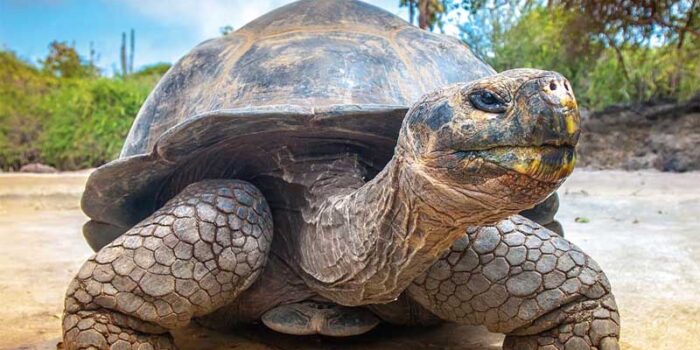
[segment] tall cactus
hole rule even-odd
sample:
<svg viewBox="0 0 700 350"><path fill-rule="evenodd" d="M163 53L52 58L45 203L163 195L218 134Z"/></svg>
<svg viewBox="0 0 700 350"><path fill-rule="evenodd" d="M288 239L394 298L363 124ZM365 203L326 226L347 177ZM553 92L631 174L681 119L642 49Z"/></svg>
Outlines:
<svg viewBox="0 0 700 350"><path fill-rule="evenodd" d="M135 44L135 32L133 28L132 28L130 32L130 43L129 64L129 74L133 73L134 58Z"/></svg>
<svg viewBox="0 0 700 350"><path fill-rule="evenodd" d="M122 41L120 51L120 59L122 76L125 77L128 75L127 59L126 48L126 33L122 31Z"/></svg>
<svg viewBox="0 0 700 350"><path fill-rule="evenodd" d="M135 32L133 28L130 31L130 41L129 45L128 60L127 57L127 45L126 32L122 32L122 41L120 51L120 57L121 71L123 78L133 73L134 62L135 48Z"/></svg>

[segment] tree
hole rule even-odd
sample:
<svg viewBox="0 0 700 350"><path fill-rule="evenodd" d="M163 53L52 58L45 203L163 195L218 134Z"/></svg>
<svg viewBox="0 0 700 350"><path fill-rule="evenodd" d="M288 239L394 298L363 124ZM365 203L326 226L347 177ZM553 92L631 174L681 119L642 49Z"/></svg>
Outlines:
<svg viewBox="0 0 700 350"><path fill-rule="evenodd" d="M420 0L401 0L400 5L409 7L410 20L414 11L427 10L427 17L434 20L427 28L440 27L448 23L459 28L461 38L476 54L499 70L518 67L532 67L559 71L571 79L582 102L593 107L600 107L605 104L664 98L688 98L697 92L700 86L700 64L696 63L700 53L700 0L550 0L544 1L522 0L462 0L442 1L442 8L420 7L427 2Z"/></svg>
<svg viewBox="0 0 700 350"><path fill-rule="evenodd" d="M57 77L66 78L74 78L94 76L98 73L95 66L88 62L84 62L75 49L64 42L52 41L49 46L49 52L46 58L41 62L45 71Z"/></svg>
<svg viewBox="0 0 700 350"><path fill-rule="evenodd" d="M228 35L234 31L234 29L231 25L228 25L221 27L219 30L222 36Z"/></svg>
<svg viewBox="0 0 700 350"><path fill-rule="evenodd" d="M491 55L487 59L498 71L518 67L530 67L558 71L568 77L575 89L579 103L590 108L598 108L617 103L638 102L661 99L685 99L695 95L700 87L700 66L697 59L700 55L700 40L690 33L681 49L677 44L677 37L670 33L653 41L633 37L628 42L619 37L623 34L602 33L595 30L598 19L589 17L580 9L557 6L537 7L525 12L514 25L503 31L492 33ZM610 41L607 36L615 36L616 40Z"/></svg>
<svg viewBox="0 0 700 350"><path fill-rule="evenodd" d="M433 30L436 25L441 29L444 22L442 18L447 11L446 0L400 0L400 7L408 7L409 11L409 19L412 24L414 21L414 15L417 10L418 14L418 26L422 29L426 29Z"/></svg>
<svg viewBox="0 0 700 350"><path fill-rule="evenodd" d="M587 18L585 31L613 49L624 79L630 84L632 79L629 65L625 58L624 49L648 49L656 46L667 45L673 45L679 52L684 49L688 36L692 36L694 40L700 39L700 7L697 0L602 0L559 0L550 6L561 6L569 10L577 10ZM680 87L683 75L679 66L680 62L676 62L678 72L670 77L672 90Z"/></svg>
<svg viewBox="0 0 700 350"><path fill-rule="evenodd" d="M579 0L560 0L553 2L550 6L560 5L569 10L576 9L589 17L589 31L606 37L611 45L636 44L644 44L655 38L663 37L676 43L678 48L682 48L688 35L700 37L700 23L698 19L700 12L697 0Z"/></svg>
<svg viewBox="0 0 700 350"><path fill-rule="evenodd" d="M527 12L512 26L506 30L493 35L492 55L486 59L499 71L521 67L539 68L558 71L567 77L572 83L576 91L582 91L588 88L586 78L589 71L595 64L604 46L593 42L575 29L567 27L575 20L576 13L561 8L549 9L542 7L538 7Z"/></svg>
<svg viewBox="0 0 700 350"><path fill-rule="evenodd" d="M56 78L39 70L32 64L21 59L13 52L0 49L0 169L18 169L22 165L39 160L40 150L36 142L41 130L44 119L40 107L43 97L55 84Z"/></svg>
<svg viewBox="0 0 700 350"><path fill-rule="evenodd" d="M497 38L503 35L503 33L516 24L523 14L531 10L533 3L529 0L476 0L472 1L463 0L452 3L446 16L447 20L458 27L460 32L460 39L469 45L474 52L483 59L488 61L493 55L493 45L497 43ZM462 15L453 16L456 11Z"/></svg>

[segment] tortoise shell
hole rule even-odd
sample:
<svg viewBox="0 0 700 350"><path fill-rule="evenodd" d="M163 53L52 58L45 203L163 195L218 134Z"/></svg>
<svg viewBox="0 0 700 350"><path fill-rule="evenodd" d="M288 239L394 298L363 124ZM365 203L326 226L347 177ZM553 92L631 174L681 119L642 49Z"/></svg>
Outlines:
<svg viewBox="0 0 700 350"><path fill-rule="evenodd" d="M333 0L302 0L270 12L228 35L203 42L177 62L160 81L142 107L127 137L119 159L100 167L90 176L82 200L83 211L95 221L123 228L129 228L157 209L159 191L183 165L211 160L203 172L187 180L193 182L203 178L227 176L245 179L270 170L274 151L282 147L296 149L324 149L328 152L364 152L374 167L381 169L391 157L402 120L408 108L419 96L446 84L468 81L494 74L494 70L476 57L467 46L454 38L420 30L392 14L359 1Z"/></svg>

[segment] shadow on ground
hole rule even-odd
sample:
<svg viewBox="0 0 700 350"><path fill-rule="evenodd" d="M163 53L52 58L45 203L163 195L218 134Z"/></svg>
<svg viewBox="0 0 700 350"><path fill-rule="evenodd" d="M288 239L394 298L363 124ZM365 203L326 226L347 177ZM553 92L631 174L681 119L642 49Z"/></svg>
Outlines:
<svg viewBox="0 0 700 350"><path fill-rule="evenodd" d="M245 334L245 337L225 335L197 327L191 327L175 334L177 344L185 349L270 349L307 349L311 350L322 349L449 349L492 350L499 349L504 336L490 333L481 328L455 325L443 325L419 329L415 328L396 327L384 325L367 334L346 338L336 338L312 336L298 337L279 334L271 331L261 325L248 327L237 330L236 334Z"/></svg>

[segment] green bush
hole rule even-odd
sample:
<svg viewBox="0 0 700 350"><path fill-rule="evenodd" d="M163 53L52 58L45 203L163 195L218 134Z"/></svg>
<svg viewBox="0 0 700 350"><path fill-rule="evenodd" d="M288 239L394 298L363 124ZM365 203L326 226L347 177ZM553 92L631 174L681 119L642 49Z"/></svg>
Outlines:
<svg viewBox="0 0 700 350"><path fill-rule="evenodd" d="M22 165L32 162L41 162L61 169L68 170L98 166L117 157L125 137L141 105L167 66L162 64L124 79L89 76L66 78L39 69L20 59L12 52L0 51L0 168L7 170L16 170Z"/></svg>
<svg viewBox="0 0 700 350"><path fill-rule="evenodd" d="M129 77L138 79L145 78L155 78L156 80L162 76L170 69L171 65L170 63L166 63L160 62L162 63L158 63L145 66L136 72L135 72Z"/></svg>
<svg viewBox="0 0 700 350"><path fill-rule="evenodd" d="M13 52L0 50L0 169L14 169L31 162L42 162L64 170L98 166L117 157L128 130L141 105L156 82L171 66L165 62L145 67L124 78L118 76L113 78L101 77L99 69L79 56L74 48L65 43L51 42L48 55L38 67L19 58ZM557 6L548 8L527 5L507 26L494 22L485 45L486 58L498 71L521 67L528 67L559 71L571 81L581 106L596 109L612 104L644 101L656 99L688 99L700 91L700 38L689 34L683 46L670 36L653 45L623 45L616 50L598 36L584 29L591 27L590 18L584 14Z"/></svg>
<svg viewBox="0 0 700 350"><path fill-rule="evenodd" d="M600 45L578 37L575 31L565 29L570 22L576 18L576 14L560 9L535 8L524 15L513 27L502 33L495 33L493 40L493 57L489 60L496 70L500 71L515 68L536 68L556 71L562 74L570 80L577 95L579 102L587 103L588 97L580 93L588 89L587 72L595 64L595 60L598 54L602 49Z"/></svg>
<svg viewBox="0 0 700 350"><path fill-rule="evenodd" d="M586 27L584 14L559 8L536 7L523 15L517 23L502 33L493 33L493 56L488 59L498 71L521 67L527 67L558 71L571 81L580 104L586 108L598 109L611 104L640 102L658 99L669 99L682 100L690 98L700 90L700 46L697 38L691 36L681 49L672 40L661 45L641 46L627 45L616 49L605 44L599 39L577 29Z"/></svg>
<svg viewBox="0 0 700 350"><path fill-rule="evenodd" d="M152 87L152 83L138 80L125 80L100 78L88 80L81 79L62 81L59 87L49 93L42 102L42 111L51 117L46 120L39 142L42 160L47 163L65 169L76 169L97 166L117 157L130 126L141 105Z"/></svg>
<svg viewBox="0 0 700 350"><path fill-rule="evenodd" d="M700 54L696 42L691 42L681 50L668 46L649 48L634 48L628 47L621 50L625 64L623 68L613 49L607 49L596 62L588 76L588 89L582 92L592 101L592 107L599 108L612 104L646 101L660 99L687 100L700 90L700 65L697 58Z"/></svg>
<svg viewBox="0 0 700 350"><path fill-rule="evenodd" d="M17 168L23 164L40 160L40 150L35 141L41 132L45 117L39 107L45 94L57 83L56 79L46 74L29 64L21 60L13 52L0 51L0 168L8 169Z"/></svg>

